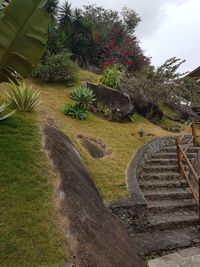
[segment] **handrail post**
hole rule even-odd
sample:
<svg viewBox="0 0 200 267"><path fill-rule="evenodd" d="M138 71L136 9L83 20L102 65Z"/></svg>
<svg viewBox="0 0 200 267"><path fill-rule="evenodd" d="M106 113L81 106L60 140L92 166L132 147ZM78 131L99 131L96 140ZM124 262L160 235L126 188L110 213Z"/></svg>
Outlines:
<svg viewBox="0 0 200 267"><path fill-rule="evenodd" d="M182 168L182 163L181 165L182 161L182 157L181 152L179 147L181 143L179 136L176 140L177 152L178 166L178 170L181 175L181 176L185 176L184 175Z"/></svg>
<svg viewBox="0 0 200 267"><path fill-rule="evenodd" d="M198 207L199 219L199 224L200 222L200 177L199 180L199 203Z"/></svg>
<svg viewBox="0 0 200 267"><path fill-rule="evenodd" d="M193 118L192 123L192 135L194 138L193 139L193 143L195 147L197 146L196 139L197 135L196 134L196 130L195 121Z"/></svg>

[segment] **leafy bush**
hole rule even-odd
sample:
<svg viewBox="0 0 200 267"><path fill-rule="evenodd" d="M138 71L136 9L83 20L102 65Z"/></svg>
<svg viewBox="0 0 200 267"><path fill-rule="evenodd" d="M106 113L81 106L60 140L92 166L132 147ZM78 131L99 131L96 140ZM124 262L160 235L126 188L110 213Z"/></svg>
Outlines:
<svg viewBox="0 0 200 267"><path fill-rule="evenodd" d="M197 146L200 147L200 137L197 137L196 140Z"/></svg>
<svg viewBox="0 0 200 267"><path fill-rule="evenodd" d="M17 110L14 110L7 114L3 115L1 114L4 113L9 104L5 103L2 104L0 104L0 121L4 120L13 115L16 111Z"/></svg>
<svg viewBox="0 0 200 267"><path fill-rule="evenodd" d="M69 81L74 80L77 78L77 74L79 70L79 69L78 65L71 60L71 54L67 52L62 52L62 53L55 55L47 55L44 62L39 64L39 65L34 71L32 75L34 79L35 78L40 79L46 82L50 82Z"/></svg>
<svg viewBox="0 0 200 267"><path fill-rule="evenodd" d="M77 119L83 120L87 119L88 115L88 114L85 108L84 108L77 103L73 104L69 104L65 105L64 109L63 110L64 114L65 114Z"/></svg>
<svg viewBox="0 0 200 267"><path fill-rule="evenodd" d="M109 67L104 71L104 72L102 77L100 81L101 83L107 86L115 89L119 88L121 75L121 66L116 64Z"/></svg>
<svg viewBox="0 0 200 267"><path fill-rule="evenodd" d="M83 120L87 119L88 115L87 111L88 105L95 101L94 95L93 91L85 86L82 86L75 88L70 95L70 98L78 103L72 104L74 103L65 105L64 109L63 110L64 114L65 114L77 119Z"/></svg>
<svg viewBox="0 0 200 267"><path fill-rule="evenodd" d="M23 111L27 112L31 111L37 107L41 102L40 96L40 92L36 91L35 93L32 89L33 86L29 87L30 86L27 86L25 82L19 82L19 85L17 85L12 82L10 84L10 88L7 92L7 95L14 108L18 109L19 111Z"/></svg>
<svg viewBox="0 0 200 267"><path fill-rule="evenodd" d="M79 103L79 107L80 106L86 109L88 108L88 105L95 101L95 96L92 90L85 86L82 86L75 88L71 94L70 93L70 98L75 101Z"/></svg>
<svg viewBox="0 0 200 267"><path fill-rule="evenodd" d="M97 111L103 113L107 118L111 118L112 116L112 110L103 105L102 103L98 103L97 106Z"/></svg>

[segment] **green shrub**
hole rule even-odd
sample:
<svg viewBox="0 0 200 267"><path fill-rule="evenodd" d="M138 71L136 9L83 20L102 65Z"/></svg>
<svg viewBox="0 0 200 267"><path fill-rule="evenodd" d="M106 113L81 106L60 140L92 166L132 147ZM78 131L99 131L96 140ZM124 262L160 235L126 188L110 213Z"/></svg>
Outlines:
<svg viewBox="0 0 200 267"><path fill-rule="evenodd" d="M4 104L0 104L0 121L4 120L13 115L16 111L17 110L14 110L7 114L3 114L8 106L10 105L6 103L2 103Z"/></svg>
<svg viewBox="0 0 200 267"><path fill-rule="evenodd" d="M12 82L10 84L10 88L7 92L7 95L10 101L14 108L19 109L17 110L27 112L31 111L37 107L41 102L40 96L40 92L36 91L34 93L32 86L28 86L23 80L23 82L19 82L19 85L17 85Z"/></svg>
<svg viewBox="0 0 200 267"><path fill-rule="evenodd" d="M197 137L196 140L197 146L200 147L200 137Z"/></svg>
<svg viewBox="0 0 200 267"><path fill-rule="evenodd" d="M88 105L95 101L95 96L92 90L85 86L81 86L76 88L75 88L70 95L70 98L75 101L79 103L79 107L80 106L86 109L88 108Z"/></svg>
<svg viewBox="0 0 200 267"><path fill-rule="evenodd" d="M112 88L117 89L119 88L121 75L121 66L116 64L109 67L105 70L101 79L100 82L105 85Z"/></svg>
<svg viewBox="0 0 200 267"><path fill-rule="evenodd" d="M96 108L98 112L103 112L104 108L105 108L103 104L101 103L97 103L97 107Z"/></svg>
<svg viewBox="0 0 200 267"><path fill-rule="evenodd" d="M107 118L111 118L112 116L112 110L108 108L104 105L102 103L98 103L97 106L97 108L96 108L98 112L100 112L104 114Z"/></svg>
<svg viewBox="0 0 200 267"><path fill-rule="evenodd" d="M36 78L42 80L46 82L51 82L70 81L75 80L77 77L77 73L79 72L79 68L78 65L71 60L71 54L67 52L65 52L55 55L47 55L45 59L44 63L40 63L38 67L34 70L33 75L32 73L33 78Z"/></svg>
<svg viewBox="0 0 200 267"><path fill-rule="evenodd" d="M68 115L74 118L82 120L86 120L88 116L88 114L85 108L84 108L77 103L73 104L69 104L65 105L65 106L63 110L64 114Z"/></svg>

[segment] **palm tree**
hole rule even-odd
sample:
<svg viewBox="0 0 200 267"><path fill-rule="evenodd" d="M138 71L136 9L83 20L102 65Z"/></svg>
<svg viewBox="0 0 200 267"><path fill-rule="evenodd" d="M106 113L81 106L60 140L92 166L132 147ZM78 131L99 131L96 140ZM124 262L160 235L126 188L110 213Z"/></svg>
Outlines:
<svg viewBox="0 0 200 267"><path fill-rule="evenodd" d="M64 4L60 6L59 10L59 14L58 21L59 19L59 24L61 28L62 29L66 31L68 31L71 25L73 16L73 12L71 6L72 5L67 2L69 1L65 1L65 3Z"/></svg>
<svg viewBox="0 0 200 267"><path fill-rule="evenodd" d="M57 16L58 10L58 6L59 0L47 0L45 7L45 10L50 14L52 19L55 20Z"/></svg>
<svg viewBox="0 0 200 267"><path fill-rule="evenodd" d="M66 37L64 31L60 30L58 30L58 27L56 22L51 22L53 23L50 23L48 31L48 38L47 45L46 54L56 54L60 53L66 48L65 45L66 41Z"/></svg>

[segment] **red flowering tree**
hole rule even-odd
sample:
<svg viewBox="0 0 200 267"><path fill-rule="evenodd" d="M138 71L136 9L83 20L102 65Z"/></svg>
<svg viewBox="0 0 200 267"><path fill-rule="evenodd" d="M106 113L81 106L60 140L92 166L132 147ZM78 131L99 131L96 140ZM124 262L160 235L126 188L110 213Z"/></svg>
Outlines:
<svg viewBox="0 0 200 267"><path fill-rule="evenodd" d="M143 54L143 52L139 46L138 42L136 37L127 33L126 30L122 29L119 25L114 25L111 29L110 33L108 35L106 40L101 40L99 32L96 32L95 41L99 49L100 62L100 66L104 69L111 65L116 64L120 64L126 67L129 72L133 72L142 68L147 62L147 58Z"/></svg>

